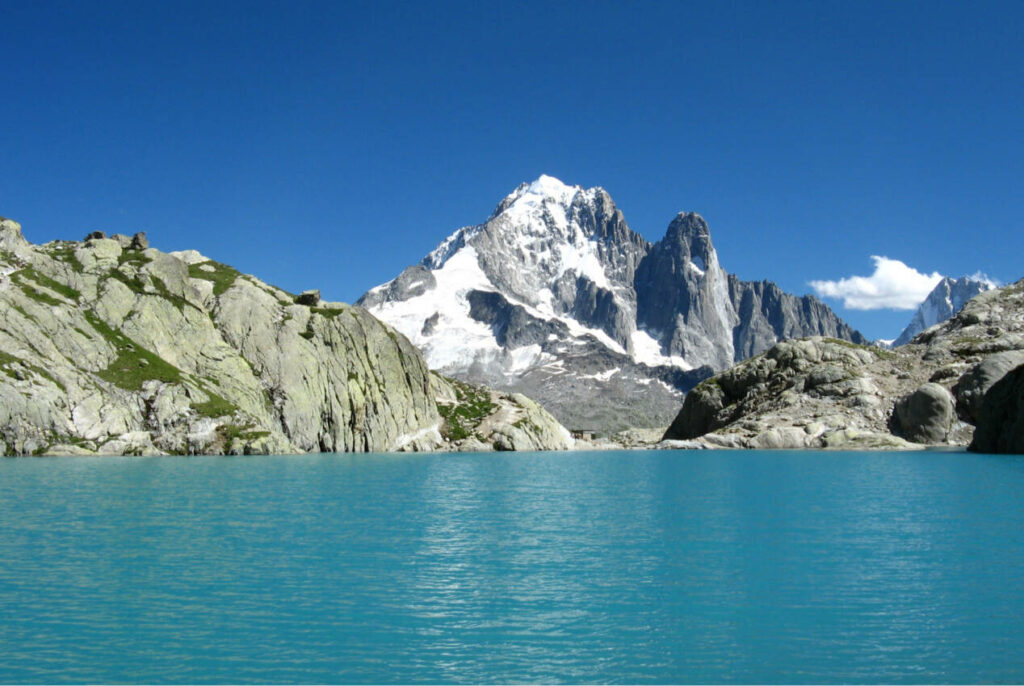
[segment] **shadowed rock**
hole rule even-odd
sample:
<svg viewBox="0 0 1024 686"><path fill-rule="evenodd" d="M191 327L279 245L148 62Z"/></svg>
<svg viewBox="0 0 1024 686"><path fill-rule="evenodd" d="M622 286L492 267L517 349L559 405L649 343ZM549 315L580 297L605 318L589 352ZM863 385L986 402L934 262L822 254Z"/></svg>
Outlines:
<svg viewBox="0 0 1024 686"><path fill-rule="evenodd" d="M955 416L953 397L947 389L937 383L930 382L923 385L910 394L902 398L895 404L892 422L893 433L913 442L935 444L945 442L950 432Z"/></svg>
<svg viewBox="0 0 1024 686"><path fill-rule="evenodd" d="M976 452L1024 454L1024 364L1009 372L988 390L981 405L977 427L969 449Z"/></svg>

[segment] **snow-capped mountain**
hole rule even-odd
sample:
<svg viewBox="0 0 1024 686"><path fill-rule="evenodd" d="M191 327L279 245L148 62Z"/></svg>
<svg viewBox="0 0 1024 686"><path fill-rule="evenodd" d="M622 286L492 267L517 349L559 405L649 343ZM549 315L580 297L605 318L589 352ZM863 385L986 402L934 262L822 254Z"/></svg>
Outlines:
<svg viewBox="0 0 1024 686"><path fill-rule="evenodd" d="M909 342L917 335L925 330L950 318L960 311L967 302L980 293L994 288L996 284L986 279L967 277L956 279L945 277L934 288L918 308L908 325L892 344L893 348Z"/></svg>
<svg viewBox="0 0 1024 686"><path fill-rule="evenodd" d="M696 213L679 213L663 240L653 245L631 230L606 190L567 185L548 175L508 194L484 223L457 230L419 263L406 269L396 279L368 291L357 303L405 334L424 354L431 368L456 378L524 393L540 401L568 427L606 429L667 424L678 410L683 394L700 380L787 337L819 334L865 342L827 307L809 295L799 298L782 292L775 284L738 281L720 266L706 222Z"/></svg>

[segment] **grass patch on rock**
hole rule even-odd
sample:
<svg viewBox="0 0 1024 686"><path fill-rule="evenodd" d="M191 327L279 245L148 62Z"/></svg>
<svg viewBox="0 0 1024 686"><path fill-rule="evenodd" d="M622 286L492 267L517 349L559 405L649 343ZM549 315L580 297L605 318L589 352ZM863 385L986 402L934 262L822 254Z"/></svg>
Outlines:
<svg viewBox="0 0 1024 686"><path fill-rule="evenodd" d="M90 324L117 351L117 357L107 368L96 373L100 378L126 390L139 391L145 381L154 380L166 383L179 383L183 380L181 371L154 353L141 346L118 330L113 329L92 312L86 312L85 317Z"/></svg>
<svg viewBox="0 0 1024 686"><path fill-rule="evenodd" d="M137 267L141 267L152 262L152 259L140 251L126 249L123 250L118 259L119 265L130 264Z"/></svg>
<svg viewBox="0 0 1024 686"><path fill-rule="evenodd" d="M25 295L34 301L49 305L60 305L66 304L38 287L44 288L74 302L80 298L80 292L47 276L38 273L33 267L29 266L11 274L11 280L19 286Z"/></svg>
<svg viewBox="0 0 1024 686"><path fill-rule="evenodd" d="M118 269L114 268L109 273L109 277L113 278L122 282L134 293L140 294L145 292L145 284L141 278L137 275L130 277L125 274Z"/></svg>
<svg viewBox="0 0 1024 686"><path fill-rule="evenodd" d="M189 277L213 282L213 292L216 297L226 292L241 274L232 267L210 260L208 261L189 265Z"/></svg>
<svg viewBox="0 0 1024 686"><path fill-rule="evenodd" d="M56 260L69 265L75 272L80 273L84 271L84 266L77 257L75 253L78 244L74 242L60 241L56 241L47 251L50 257Z"/></svg>
<svg viewBox="0 0 1024 686"><path fill-rule="evenodd" d="M320 315L326 318L331 319L344 313L346 309L340 308L337 309L333 308L311 307L310 309L311 313Z"/></svg>
<svg viewBox="0 0 1024 686"><path fill-rule="evenodd" d="M208 397L207 401L200 403L194 403L191 405L192 409L202 416L210 418L215 418L232 415L239 408L224 398L212 392L206 391Z"/></svg>
<svg viewBox="0 0 1024 686"><path fill-rule="evenodd" d="M464 383L448 379L455 391L457 400L455 404L438 404L439 413L445 421L444 435L450 440L455 441L462 440L471 436L483 420L494 412L497 406L490 400L490 393L487 389L475 387Z"/></svg>
<svg viewBox="0 0 1024 686"><path fill-rule="evenodd" d="M20 366L48 380L63 391L66 391L66 387L54 377L47 370L8 353L0 350L0 370L12 379L19 380L19 371L15 368Z"/></svg>

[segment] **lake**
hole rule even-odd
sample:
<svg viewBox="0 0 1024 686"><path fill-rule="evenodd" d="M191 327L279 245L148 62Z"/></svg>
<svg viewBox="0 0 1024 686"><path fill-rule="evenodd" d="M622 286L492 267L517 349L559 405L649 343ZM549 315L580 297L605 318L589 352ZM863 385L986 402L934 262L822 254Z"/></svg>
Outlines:
<svg viewBox="0 0 1024 686"><path fill-rule="evenodd" d="M552 453L123 458L25 458L0 460L0 681L24 683L209 682L585 682L818 683L1023 682L1024 671L1024 458L951 452L887 453L617 451Z"/></svg>

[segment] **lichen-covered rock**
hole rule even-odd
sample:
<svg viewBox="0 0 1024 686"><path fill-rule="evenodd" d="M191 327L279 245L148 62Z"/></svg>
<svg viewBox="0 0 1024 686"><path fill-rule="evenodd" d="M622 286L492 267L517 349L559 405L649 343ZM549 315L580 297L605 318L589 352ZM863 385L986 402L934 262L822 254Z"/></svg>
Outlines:
<svg viewBox="0 0 1024 686"><path fill-rule="evenodd" d="M950 392L938 383L928 382L896 402L892 418L892 428L894 433L913 442L929 444L938 444L946 441L952 428L955 417L954 401Z"/></svg>
<svg viewBox="0 0 1024 686"><path fill-rule="evenodd" d="M672 441L700 439L713 447L738 447L768 449L855 447L861 442L877 443L876 434L885 432L885 389L891 378L893 353L836 339L814 337L779 343L765 353L732 368L702 383L687 395L682 409L662 438Z"/></svg>
<svg viewBox="0 0 1024 686"><path fill-rule="evenodd" d="M522 394L502 392L453 380L434 374L432 380L433 393L444 421L440 431L451 449L476 452L494 450L509 451L565 450L573 447L574 442L568 430L540 405Z"/></svg>
<svg viewBox="0 0 1024 686"><path fill-rule="evenodd" d="M992 386L985 395L980 409L978 422L974 437L969 449L976 452L1024 454L1024 365L1017 367L1009 372Z"/></svg>
<svg viewBox="0 0 1024 686"><path fill-rule="evenodd" d="M444 448L429 370L406 339L359 308L337 303L296 304L296 297L192 251L168 254L149 247L144 235L107 237L95 231L82 242L57 241L36 247L24 240L17 222L0 219L0 442L5 454L118 454L424 450Z"/></svg>

